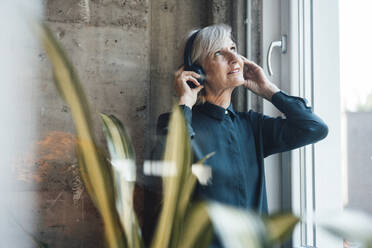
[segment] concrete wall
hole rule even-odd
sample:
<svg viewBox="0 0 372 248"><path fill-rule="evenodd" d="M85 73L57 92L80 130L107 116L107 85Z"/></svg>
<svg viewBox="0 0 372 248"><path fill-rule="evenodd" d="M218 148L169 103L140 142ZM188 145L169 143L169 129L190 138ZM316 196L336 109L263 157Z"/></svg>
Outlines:
<svg viewBox="0 0 372 248"><path fill-rule="evenodd" d="M152 131L152 144L154 143L155 135L155 129L157 118L161 113L169 112L176 100L173 81L174 77L174 73L183 62L182 51L183 41L187 32L191 29L206 25L208 24L208 1L188 1L173 0L165 2L159 1L152 1L151 16L152 14L151 43L151 55L150 82L151 86L150 99L150 128Z"/></svg>
<svg viewBox="0 0 372 248"><path fill-rule="evenodd" d="M182 61L182 43L184 35L192 28L223 22L232 25L240 50L246 49L242 26L244 22L244 1L212 0L171 0L161 1L139 0L44 0L45 22L51 29L68 54L79 75L89 101L93 118L95 131L99 144L104 147L104 143L98 113L102 112L116 115L128 129L136 150L138 166L148 157L154 142L155 124L159 114L170 110L174 100L173 73ZM32 49L40 69L39 76L31 79L32 89L30 93L36 103L37 137L30 146L29 151L21 154L15 165L15 174L21 185L18 191L19 195L30 196L37 199L33 212L37 219L35 237L52 247L103 247L103 228L99 215L89 198L80 178L74 149L75 143L74 128L69 108L59 96L53 83L50 64L42 48ZM135 199L136 209L143 224L143 192L141 181L136 190ZM238 110L245 110L247 105L244 101L246 92L242 90L233 98ZM254 0L255 11L259 10L259 1ZM254 24L259 21L254 14ZM258 29L253 29L257 35Z"/></svg>

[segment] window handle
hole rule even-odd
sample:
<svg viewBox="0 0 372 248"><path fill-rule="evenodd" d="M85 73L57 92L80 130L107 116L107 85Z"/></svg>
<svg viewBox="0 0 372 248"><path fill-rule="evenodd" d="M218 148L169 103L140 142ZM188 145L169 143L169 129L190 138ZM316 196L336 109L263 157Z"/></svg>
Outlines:
<svg viewBox="0 0 372 248"><path fill-rule="evenodd" d="M273 41L271 43L269 47L269 49L267 55L267 64L269 75L272 76L273 74L271 63L271 56L272 52L275 47L280 47L282 53L286 53L287 51L287 37L286 35L282 35L281 40Z"/></svg>

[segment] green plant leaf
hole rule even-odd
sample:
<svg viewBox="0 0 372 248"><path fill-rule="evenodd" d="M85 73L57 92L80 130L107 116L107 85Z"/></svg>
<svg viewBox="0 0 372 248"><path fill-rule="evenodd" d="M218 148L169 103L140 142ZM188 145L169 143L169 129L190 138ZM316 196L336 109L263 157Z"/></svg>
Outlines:
<svg viewBox="0 0 372 248"><path fill-rule="evenodd" d="M253 248L265 248L270 247L265 226L261 218L256 214L252 212L234 207L215 202L208 202L207 206L207 210L214 228L225 248L244 248L248 247Z"/></svg>
<svg viewBox="0 0 372 248"><path fill-rule="evenodd" d="M212 152L208 154L198 161L196 164L204 164L206 160L213 156L215 153L216 152Z"/></svg>
<svg viewBox="0 0 372 248"><path fill-rule="evenodd" d="M180 194L180 200L179 207L178 211L180 216L185 216L186 211L191 199L192 194L194 190L197 180L196 176L188 169L185 173L185 181ZM206 160L215 154L215 152L211 152L204 157L196 163L203 165Z"/></svg>
<svg viewBox="0 0 372 248"><path fill-rule="evenodd" d="M144 247L140 227L134 210L133 199L133 194L135 186L135 180L136 172L134 148L127 133L119 119L112 115L109 116L101 113L100 115L103 124L103 128L110 154L115 185L116 195L116 208L119 214L121 223L122 223L129 245L133 248L139 248Z"/></svg>
<svg viewBox="0 0 372 248"><path fill-rule="evenodd" d="M279 244L283 242L290 237L295 227L299 221L300 219L296 216L291 213L277 213L279 214L275 214L271 215L264 219L266 228L267 228L270 243L277 244Z"/></svg>
<svg viewBox="0 0 372 248"><path fill-rule="evenodd" d="M151 247L154 248L173 247L177 247L180 235L182 231L183 216L180 216L178 211L180 196L186 178L189 173L191 173L191 151L189 139L183 115L177 104L174 106L169 125L169 129L166 141L166 145L164 155L164 161L176 167L176 174L177 175L163 178L163 205L158 224Z"/></svg>
<svg viewBox="0 0 372 248"><path fill-rule="evenodd" d="M99 206L96 198L95 193L93 189L92 183L88 174L84 158L83 157L82 153L81 153L79 148L77 148L76 154L77 152L78 165L79 163L80 174L83 180L85 188L87 191L91 199L95 206L99 209Z"/></svg>
<svg viewBox="0 0 372 248"><path fill-rule="evenodd" d="M192 248L196 247L201 248L207 248L212 240L213 234L213 228L210 221L206 208L205 203L200 202L198 203L193 203L189 209L186 215L184 225L184 230L181 235L179 244L178 248Z"/></svg>
<svg viewBox="0 0 372 248"><path fill-rule="evenodd" d="M66 102L70 107L74 122L78 140L78 148L83 169L83 178L89 189L88 192L92 194L96 205L100 211L103 220L107 242L110 248L118 247L127 247L125 237L115 209L114 193L113 188L113 180L111 174L104 158L97 148L94 137L91 125L92 122L90 117L88 103L78 78L66 56L49 29L44 25L39 30L45 49L52 64L54 79L56 86Z"/></svg>
<svg viewBox="0 0 372 248"><path fill-rule="evenodd" d="M103 130L105 135L109 150L111 158L111 160L122 159L128 159L135 160L135 154L133 146L130 138L126 130L120 120L113 115L109 116L100 112L100 116L103 124Z"/></svg>

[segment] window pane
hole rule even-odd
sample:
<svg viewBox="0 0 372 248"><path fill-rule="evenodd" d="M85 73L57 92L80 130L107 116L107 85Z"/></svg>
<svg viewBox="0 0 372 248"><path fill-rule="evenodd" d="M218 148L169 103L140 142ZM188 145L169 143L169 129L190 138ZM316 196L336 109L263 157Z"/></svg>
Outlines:
<svg viewBox="0 0 372 248"><path fill-rule="evenodd" d="M372 214L372 145L372 79L369 74L372 70L371 65L372 52L371 48L372 40L372 32L370 32L370 25L372 22L372 2L363 0L350 1L344 0L340 0L340 56L342 107L342 147L344 198L344 204L346 208L355 208L368 212Z"/></svg>

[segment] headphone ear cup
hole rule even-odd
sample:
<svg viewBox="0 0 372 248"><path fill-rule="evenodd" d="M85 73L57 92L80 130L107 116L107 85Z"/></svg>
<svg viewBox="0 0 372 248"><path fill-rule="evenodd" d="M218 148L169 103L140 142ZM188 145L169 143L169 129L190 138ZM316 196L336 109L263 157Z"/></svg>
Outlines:
<svg viewBox="0 0 372 248"><path fill-rule="evenodd" d="M201 84L199 85L205 85L205 81L206 77L205 73L201 66L195 65L193 64L190 68L190 70L195 72L201 76L196 80ZM189 81L187 81L188 85L192 88L196 88L195 84L193 82Z"/></svg>
<svg viewBox="0 0 372 248"><path fill-rule="evenodd" d="M201 85L205 85L206 79L206 75L203 69L201 68L203 67L197 66L196 65L198 72L197 72L200 76L201 77L197 79L198 81Z"/></svg>

